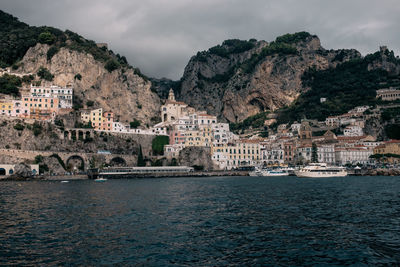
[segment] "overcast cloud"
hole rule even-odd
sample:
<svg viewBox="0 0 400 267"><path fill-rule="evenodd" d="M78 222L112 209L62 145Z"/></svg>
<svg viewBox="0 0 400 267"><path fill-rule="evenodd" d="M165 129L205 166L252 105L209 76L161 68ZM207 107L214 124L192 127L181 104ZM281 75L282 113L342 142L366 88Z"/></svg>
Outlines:
<svg viewBox="0 0 400 267"><path fill-rule="evenodd" d="M97 42L106 42L114 52L126 56L130 64L141 69L143 73L151 77L179 79L190 57L200 51L220 43L224 40L233 38L246 39L255 38L259 40L273 41L279 35L305 30L320 37L322 45L327 49L354 48L364 54L376 51L380 45L386 45L398 55L400 50L400 3L396 0L338 0L334 1L322 0L203 0L147 0L143 1L129 0L1 0L0 9L17 17L28 24L39 26L45 25L57 27L63 30L69 29Z"/></svg>

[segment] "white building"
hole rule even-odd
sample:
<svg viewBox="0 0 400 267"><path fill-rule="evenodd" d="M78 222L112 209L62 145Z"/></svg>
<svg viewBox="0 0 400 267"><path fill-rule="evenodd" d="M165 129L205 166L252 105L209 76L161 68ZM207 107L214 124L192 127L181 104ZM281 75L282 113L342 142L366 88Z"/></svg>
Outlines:
<svg viewBox="0 0 400 267"><path fill-rule="evenodd" d="M342 147L336 148L335 155L337 165L338 164L343 165L350 164L354 165L359 164L368 164L370 161L369 156L373 154L373 150L374 149L363 146L357 146L353 147Z"/></svg>
<svg viewBox="0 0 400 267"><path fill-rule="evenodd" d="M344 130L344 136L362 136L364 135L363 130L360 126L352 125L348 126L346 126Z"/></svg>
<svg viewBox="0 0 400 267"><path fill-rule="evenodd" d="M327 126L335 126L339 125L340 121L340 119L336 116L330 116L326 118L325 122Z"/></svg>
<svg viewBox="0 0 400 267"><path fill-rule="evenodd" d="M269 143L265 144L265 143L261 145L261 158L263 165L280 165L284 164L284 159L285 161L284 154L284 145L281 143Z"/></svg>
<svg viewBox="0 0 400 267"><path fill-rule="evenodd" d="M179 153L184 147L184 145L179 144L175 144L173 145L165 145L164 148L164 154L167 159L178 158L179 154Z"/></svg>
<svg viewBox="0 0 400 267"><path fill-rule="evenodd" d="M62 87L51 85L53 86L35 86L31 85L30 92L32 96L49 97L55 97L59 99L59 108L64 109L72 109L73 105L73 87Z"/></svg>
<svg viewBox="0 0 400 267"><path fill-rule="evenodd" d="M297 148L297 157L298 159L303 161L303 163L307 162L311 162L312 156L312 146L310 145L303 145L298 147Z"/></svg>
<svg viewBox="0 0 400 267"><path fill-rule="evenodd" d="M318 162L321 163L326 163L329 165L334 165L335 163L335 146L332 144L323 144L317 146L317 152Z"/></svg>

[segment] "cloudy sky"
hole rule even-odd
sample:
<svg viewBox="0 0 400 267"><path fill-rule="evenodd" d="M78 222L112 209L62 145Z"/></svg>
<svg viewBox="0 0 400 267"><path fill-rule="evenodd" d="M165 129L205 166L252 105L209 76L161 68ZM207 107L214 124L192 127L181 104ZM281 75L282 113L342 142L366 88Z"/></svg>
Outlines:
<svg viewBox="0 0 400 267"><path fill-rule="evenodd" d="M159 78L164 77L179 80L190 57L198 51L205 50L225 40L234 38L245 39L255 38L259 40L273 41L279 35L305 30L320 37L322 45L327 49L354 48L364 54L376 51L380 45L386 45L398 55L400 51L400 5L398 0L339 0L333 1L323 0L167 0L25 0L0 0L0 9L12 14L28 24L39 26L45 25L57 27L63 30L69 29L97 42L107 42L113 51L126 56L130 64L140 68L146 75Z"/></svg>

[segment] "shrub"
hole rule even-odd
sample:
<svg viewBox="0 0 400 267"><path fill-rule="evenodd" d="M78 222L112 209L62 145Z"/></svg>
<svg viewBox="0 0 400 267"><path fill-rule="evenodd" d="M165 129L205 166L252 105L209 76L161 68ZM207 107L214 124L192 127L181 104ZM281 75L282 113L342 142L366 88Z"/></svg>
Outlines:
<svg viewBox="0 0 400 267"><path fill-rule="evenodd" d="M94 105L94 101L92 101L90 100L86 102L87 107L92 107Z"/></svg>
<svg viewBox="0 0 400 267"><path fill-rule="evenodd" d="M0 77L0 93L5 94L7 94L17 96L19 95L19 88L22 84L22 79L14 75L4 74L4 75Z"/></svg>
<svg viewBox="0 0 400 267"><path fill-rule="evenodd" d="M78 73L78 75L77 73L74 77L75 80L81 80L82 79L82 75Z"/></svg>
<svg viewBox="0 0 400 267"><path fill-rule="evenodd" d="M32 127L32 130L35 136L37 136L41 134L43 129L43 128L40 123L35 122Z"/></svg>
<svg viewBox="0 0 400 267"><path fill-rule="evenodd" d="M111 59L107 61L105 65L105 69L109 71L107 72L111 72L110 73L115 70L119 68L120 64L114 59Z"/></svg>
<svg viewBox="0 0 400 267"><path fill-rule="evenodd" d="M51 46L47 52L47 60L50 61L55 54L58 53L59 50L56 46L52 46L52 48Z"/></svg>
<svg viewBox="0 0 400 267"><path fill-rule="evenodd" d="M40 67L37 73L38 76L42 79L49 80L47 81L52 81L54 77L54 75L52 75L48 69L42 66L43 67Z"/></svg>
<svg viewBox="0 0 400 267"><path fill-rule="evenodd" d="M43 156L42 155L39 155L35 156L35 162L34 160L35 164L37 164L44 162L43 161Z"/></svg>
<svg viewBox="0 0 400 267"><path fill-rule="evenodd" d="M54 35L47 31L40 33L39 37L38 38L39 42L45 44L52 44L54 43L56 39Z"/></svg>
<svg viewBox="0 0 400 267"><path fill-rule="evenodd" d="M135 118L133 122L130 122L130 128L134 129L138 128L141 124L142 123L138 120L136 119Z"/></svg>
<svg viewBox="0 0 400 267"><path fill-rule="evenodd" d="M18 131L23 131L25 128L25 126L19 123L17 123L13 128Z"/></svg>
<svg viewBox="0 0 400 267"><path fill-rule="evenodd" d="M164 146L169 144L169 137L167 136L156 136L152 141L152 150L154 155L163 155L164 151Z"/></svg>

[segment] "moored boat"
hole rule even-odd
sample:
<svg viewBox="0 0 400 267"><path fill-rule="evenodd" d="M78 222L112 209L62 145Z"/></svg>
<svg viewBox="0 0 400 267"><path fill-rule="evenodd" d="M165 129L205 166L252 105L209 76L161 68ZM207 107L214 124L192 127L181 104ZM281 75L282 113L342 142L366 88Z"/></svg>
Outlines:
<svg viewBox="0 0 400 267"><path fill-rule="evenodd" d="M317 178L338 177L342 177L347 176L347 172L345 168L343 167L329 166L328 167L326 163L312 163L307 166L295 171L296 176L304 178Z"/></svg>

